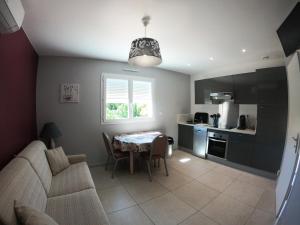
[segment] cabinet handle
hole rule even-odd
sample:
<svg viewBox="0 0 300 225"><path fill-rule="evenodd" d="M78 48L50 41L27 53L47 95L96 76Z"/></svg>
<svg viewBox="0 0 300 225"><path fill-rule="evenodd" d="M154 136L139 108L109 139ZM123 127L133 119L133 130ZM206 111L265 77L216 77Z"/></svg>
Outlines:
<svg viewBox="0 0 300 225"><path fill-rule="evenodd" d="M291 138L297 143L294 145L295 149L295 153L297 153L299 150L299 146L300 142L299 144L300 140L300 134L298 133L296 138L294 137Z"/></svg>
<svg viewBox="0 0 300 225"><path fill-rule="evenodd" d="M228 141L222 140L211 138L208 139L212 141L225 143Z"/></svg>

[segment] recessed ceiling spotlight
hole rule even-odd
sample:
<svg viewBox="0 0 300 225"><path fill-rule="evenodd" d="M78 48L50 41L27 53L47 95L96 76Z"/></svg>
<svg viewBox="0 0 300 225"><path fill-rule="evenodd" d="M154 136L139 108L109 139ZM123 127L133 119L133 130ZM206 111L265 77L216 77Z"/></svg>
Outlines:
<svg viewBox="0 0 300 225"><path fill-rule="evenodd" d="M209 60L212 61L214 60L214 57L209 57Z"/></svg>
<svg viewBox="0 0 300 225"><path fill-rule="evenodd" d="M186 65L190 67L192 65L189 63Z"/></svg>
<svg viewBox="0 0 300 225"><path fill-rule="evenodd" d="M244 53L248 50L245 49L240 50L243 52L241 53Z"/></svg>

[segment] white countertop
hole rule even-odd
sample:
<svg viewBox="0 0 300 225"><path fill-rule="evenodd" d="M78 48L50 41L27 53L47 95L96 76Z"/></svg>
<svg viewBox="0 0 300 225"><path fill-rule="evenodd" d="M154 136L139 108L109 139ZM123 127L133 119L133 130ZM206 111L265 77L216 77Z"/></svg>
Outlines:
<svg viewBox="0 0 300 225"><path fill-rule="evenodd" d="M210 125L206 124L197 124L181 123L183 122L179 123L178 124L190 126L195 126L195 125L199 126L203 126L209 128L207 129L216 130L230 132L234 133L238 133L251 135L255 135L257 131L249 129L241 130L240 130L236 128L231 129L221 128L216 128Z"/></svg>

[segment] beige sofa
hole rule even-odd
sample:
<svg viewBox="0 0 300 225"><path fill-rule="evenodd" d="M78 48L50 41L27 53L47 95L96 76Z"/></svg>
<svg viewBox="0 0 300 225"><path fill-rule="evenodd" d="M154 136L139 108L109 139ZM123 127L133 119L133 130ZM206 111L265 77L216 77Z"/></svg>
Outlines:
<svg viewBox="0 0 300 225"><path fill-rule="evenodd" d="M68 156L71 164L68 168L64 170L55 176L52 175L45 153L46 147L41 141L33 141L4 168L0 172L0 224L7 225L14 225L18 224L14 212L13 200L18 200L31 207L47 213L60 225L104 225L109 224L106 214L98 197L89 169L85 160L85 155Z"/></svg>

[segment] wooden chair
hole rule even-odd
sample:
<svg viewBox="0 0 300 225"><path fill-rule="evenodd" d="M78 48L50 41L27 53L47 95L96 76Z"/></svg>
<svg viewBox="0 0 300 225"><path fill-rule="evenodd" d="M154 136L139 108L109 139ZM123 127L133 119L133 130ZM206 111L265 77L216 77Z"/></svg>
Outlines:
<svg viewBox="0 0 300 225"><path fill-rule="evenodd" d="M164 163L166 175L167 176L169 175L168 172L166 161L167 152L168 146L168 137L164 135L159 135L152 141L150 152L146 152L142 154L142 157L146 160L149 177L149 180L152 181L152 176L151 169L152 159L155 163L156 160L160 161L161 157L164 161Z"/></svg>
<svg viewBox="0 0 300 225"><path fill-rule="evenodd" d="M106 149L108 155L105 167L106 171L108 169L108 165L112 158L114 162L114 164L112 172L112 178L114 178L114 173L119 161L127 159L129 159L129 155L128 152L123 152L119 150L115 150L112 145L112 142L108 134L104 132L102 134Z"/></svg>

